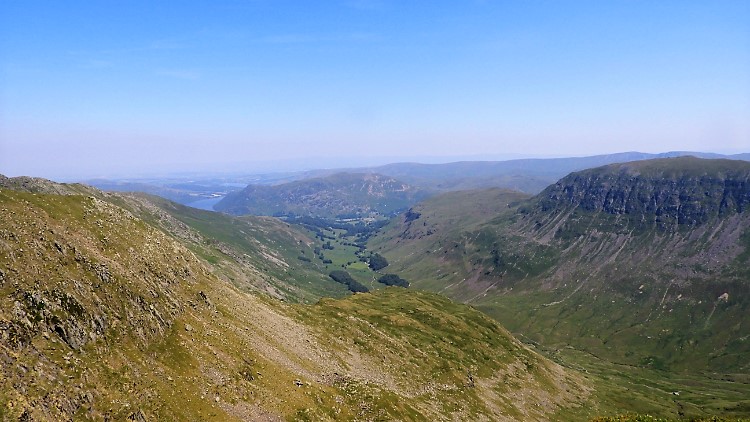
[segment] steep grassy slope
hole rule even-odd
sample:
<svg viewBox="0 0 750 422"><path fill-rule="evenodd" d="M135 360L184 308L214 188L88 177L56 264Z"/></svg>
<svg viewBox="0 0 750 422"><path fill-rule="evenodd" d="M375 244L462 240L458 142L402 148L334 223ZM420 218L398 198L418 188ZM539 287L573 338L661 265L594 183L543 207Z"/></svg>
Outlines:
<svg viewBox="0 0 750 422"><path fill-rule="evenodd" d="M308 179L272 186L250 185L241 191L231 193L215 206L216 210L236 215L309 215L327 217L334 217L342 215L350 215L367 216L371 214L390 215L409 206L426 197L427 193L390 177L374 174L339 173L325 177Z"/></svg>
<svg viewBox="0 0 750 422"><path fill-rule="evenodd" d="M279 299L295 302L312 302L323 296L339 297L350 293L346 289L331 281L325 268L315 263L307 263L296 258L303 254L311 255L314 248L313 242L305 232L276 219L250 216L236 217L194 209L156 196L138 193L107 193L81 184L61 184L38 178L6 178L0 175L0 185L18 191L72 195L87 195L124 208L137 217L177 238L207 264L215 274L245 290L261 291Z"/></svg>
<svg viewBox="0 0 750 422"><path fill-rule="evenodd" d="M369 249L384 253L391 264L390 269L410 280L415 280L417 287L440 292L465 301L470 301L491 286L478 276L471 278L477 272L475 267L477 260L491 251L486 249L482 255L482 247L471 247L472 243L477 243L492 239L489 233L482 234L489 221L507 215L513 215L518 205L530 197L526 194L499 189L451 192L431 198L415 206L401 216L394 218L388 226L368 243Z"/></svg>
<svg viewBox="0 0 750 422"><path fill-rule="evenodd" d="M157 197L140 194L124 194L120 195L108 195L109 199L178 238L201 258L205 260L217 275L243 289L261 291L277 298L292 302L313 302L322 296L339 297L349 294L347 290L330 279L324 265L314 261L308 262L300 260L299 256L313 256L315 243L305 231L274 218L250 216L234 217L214 212L204 211L181 205Z"/></svg>
<svg viewBox="0 0 750 422"><path fill-rule="evenodd" d="M529 350L483 313L432 294L393 288L340 300L327 299L315 305L288 305L268 297L251 295L216 277L181 241L120 207L93 196L69 195L65 196L0 190L0 362L0 420L343 420L546 420L595 412L588 381Z"/></svg>
<svg viewBox="0 0 750 422"><path fill-rule="evenodd" d="M368 247L385 255L395 271L409 279L414 286L436 291L473 304L499 320L513 332L562 355L570 348L633 367L686 372L747 383L750 369L750 217L746 206L750 201L750 164L737 161L678 158L616 165L571 174L528 201L515 205L512 196L495 197L495 208L478 221L475 216L461 222L466 205L454 205L475 200L481 193L456 194L455 200L430 200L412 209L411 213L394 220L386 231L371 241Z"/></svg>

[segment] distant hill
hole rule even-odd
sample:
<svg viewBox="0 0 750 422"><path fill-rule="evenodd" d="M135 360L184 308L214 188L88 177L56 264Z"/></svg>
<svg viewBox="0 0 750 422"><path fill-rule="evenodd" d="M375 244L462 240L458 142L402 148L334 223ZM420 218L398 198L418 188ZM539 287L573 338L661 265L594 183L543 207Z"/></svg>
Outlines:
<svg viewBox="0 0 750 422"><path fill-rule="evenodd" d="M370 240L369 248L387 257L392 269L411 281L413 286L434 290L479 307L525 338L555 349L570 347L626 364L663 369L750 374L750 317L750 163L736 160L713 160L683 157L609 165L570 174L532 198L521 200L512 194L489 191L454 193L455 199L431 198L392 221L385 232ZM465 207L454 204L481 201L487 212L464 219Z"/></svg>
<svg viewBox="0 0 750 422"><path fill-rule="evenodd" d="M185 204L202 199L193 192L166 186L161 186L147 183L137 182L132 182L114 181L102 179L93 179L83 182L102 190L118 192L137 192L146 193L159 196L166 199L180 203Z"/></svg>
<svg viewBox="0 0 750 422"><path fill-rule="evenodd" d="M399 181L392 177L375 174L353 173L338 173L329 176L302 180L270 186L262 185L250 185L241 191L230 193L214 207L218 211L236 215L287 215L333 217L380 215L394 215L427 196L428 192Z"/></svg>
<svg viewBox="0 0 750 422"><path fill-rule="evenodd" d="M484 243L503 234L510 217L511 235L524 233L537 204L522 193L500 189L451 193L429 199L429 210L420 204L403 215L398 239L405 247L389 269L407 259L424 272L419 284L442 283L444 292L461 298L461 291L476 297L473 307L458 304L436 294L392 287L354 295L318 271L316 260L299 260L299 256L313 256L305 232L274 218L231 216L197 210L149 195L108 193L82 185L59 184L42 179L0 177L0 362L0 420L458 420L587 420L597 415L633 412L690 417L711 414L748 415L750 389L742 372L696 377L624 366L626 376L614 376L608 363L575 342L582 352L570 360L572 345L548 353L552 361L522 344L476 306L498 317L514 305L511 323L531 327L528 313L544 308L559 313L539 320L556 324L549 336L553 346L572 333L571 326L601 334L601 324L609 322L596 296L607 306L611 297L600 291L586 297L596 317L582 318L578 309L547 302L541 304L507 293L507 303L486 303L498 290L487 289L474 274L494 274L490 268L474 271L473 265L484 265ZM717 353L708 354L718 372L743 356L742 315L726 313L736 303L737 289L716 300L697 345L715 344ZM508 242L501 253L490 254L492 262L513 264L513 254L537 259L524 242ZM666 301L676 312L657 307L652 320L663 322L666 314L683 317L670 295ZM672 363L651 355L643 366L650 368ZM628 343L625 352L641 356L640 344ZM503 277L521 287L509 264ZM534 284L525 292L544 293L545 284ZM736 344L730 347L721 342L728 335ZM670 328L681 335L682 326L675 324ZM340 299L318 298L322 295L344 296Z"/></svg>
<svg viewBox="0 0 750 422"><path fill-rule="evenodd" d="M322 169L281 173L219 175L215 174L196 174L120 180L93 179L82 182L106 191L150 193L183 204L211 208L216 200L231 192L235 192L249 185L258 186L286 185L295 182L313 179L325 179L342 173L365 174L388 176L408 185L417 190L430 193L498 187L527 193L536 194L568 173L613 163L691 155L701 158L723 158L750 161L750 153L731 155L683 151L655 154L631 152L581 157L522 159L499 161L465 161L440 164L396 163L373 167L329 169ZM273 199L276 189L254 188L254 194L259 197L258 203L247 202L247 206L255 215L272 215L280 209L291 208L279 198ZM320 205L300 210L305 216L312 208L315 213L320 213Z"/></svg>
<svg viewBox="0 0 750 422"><path fill-rule="evenodd" d="M443 191L465 190L497 187L516 190L527 193L536 194L552 183L571 172L609 164L651 159L684 156L693 156L701 158L729 158L741 160L750 160L750 154L740 154L731 156L709 153L677 151L655 154L631 152L581 157L534 159L521 159L502 161L470 161L439 164L398 163L370 168L369 171L394 177L416 186L428 189Z"/></svg>

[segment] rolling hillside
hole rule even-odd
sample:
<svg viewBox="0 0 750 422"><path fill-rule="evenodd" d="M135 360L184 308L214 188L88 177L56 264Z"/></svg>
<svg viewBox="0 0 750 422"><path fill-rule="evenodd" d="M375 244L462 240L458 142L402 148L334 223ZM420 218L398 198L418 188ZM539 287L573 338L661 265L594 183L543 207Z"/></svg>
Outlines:
<svg viewBox="0 0 750 422"><path fill-rule="evenodd" d="M272 297L290 302L314 303L321 297L339 297L349 294L347 290L330 279L325 267L313 262L299 260L300 255L313 255L315 244L305 231L275 218L252 216L236 217L214 212L200 210L148 195L138 194L110 195L112 201L177 238L207 264L216 275L246 291L260 291Z"/></svg>

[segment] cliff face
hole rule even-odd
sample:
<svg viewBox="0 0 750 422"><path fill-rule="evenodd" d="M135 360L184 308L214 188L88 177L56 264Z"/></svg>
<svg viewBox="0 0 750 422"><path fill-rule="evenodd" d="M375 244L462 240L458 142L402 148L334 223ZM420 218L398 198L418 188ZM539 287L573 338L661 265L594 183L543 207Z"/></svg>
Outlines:
<svg viewBox="0 0 750 422"><path fill-rule="evenodd" d="M704 224L713 218L730 216L745 211L750 203L750 163L728 160L712 160L708 166L707 161L691 157L680 157L631 163L617 164L571 174L543 191L538 197L537 213L544 214L546 218L563 213L579 212L608 214L622 228L639 231L655 228L665 232L695 227Z"/></svg>

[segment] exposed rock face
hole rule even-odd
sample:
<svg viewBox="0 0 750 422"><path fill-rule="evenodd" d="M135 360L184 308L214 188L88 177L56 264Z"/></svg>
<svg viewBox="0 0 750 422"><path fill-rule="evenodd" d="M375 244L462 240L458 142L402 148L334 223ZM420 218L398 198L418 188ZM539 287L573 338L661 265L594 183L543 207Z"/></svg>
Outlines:
<svg viewBox="0 0 750 422"><path fill-rule="evenodd" d="M53 386L60 380L72 378L66 373L88 354L115 351L113 345L127 342L143 349L164 336L184 309L185 287L197 282L204 271L195 256L163 233L145 225L127 211L92 196L68 195L43 195L1 190L0 195L0 359L3 364L0 370L0 391L5 398L36 410L28 414L31 420L63 420L88 405L87 397L98 393L77 388L60 389ZM32 185L72 194L65 186L55 187L53 183L30 179ZM48 391L43 398L32 394L37 388ZM50 353L66 353L64 360L55 360ZM102 416L91 413L90 417L96 419Z"/></svg>
<svg viewBox="0 0 750 422"><path fill-rule="evenodd" d="M566 213L577 211L609 214L617 217L631 229L641 230L654 228L671 231L703 224L715 217L722 217L745 211L750 203L750 163L728 160L702 160L691 157L680 157L614 165L573 173L543 191L539 196L538 211L546 214Z"/></svg>

